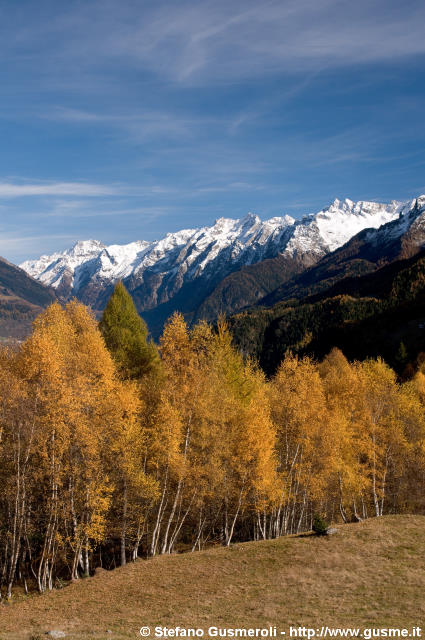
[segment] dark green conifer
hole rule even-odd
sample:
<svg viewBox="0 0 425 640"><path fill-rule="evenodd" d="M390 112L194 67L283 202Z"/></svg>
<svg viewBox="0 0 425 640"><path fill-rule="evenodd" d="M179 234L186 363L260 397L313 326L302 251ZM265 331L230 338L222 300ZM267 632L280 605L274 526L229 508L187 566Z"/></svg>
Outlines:
<svg viewBox="0 0 425 640"><path fill-rule="evenodd" d="M154 343L147 340L148 330L146 324L139 315L132 299L122 282L118 282L106 306L99 326L108 348L114 359L121 374L125 378L139 378L150 371L158 363L158 353Z"/></svg>
<svg viewBox="0 0 425 640"><path fill-rule="evenodd" d="M316 534L317 535L326 535L326 533L329 527L329 523L326 521L324 517L319 514L315 514L313 520L313 524L312 529Z"/></svg>
<svg viewBox="0 0 425 640"><path fill-rule="evenodd" d="M405 345L403 341L401 341L396 355L395 357L396 361L399 366L403 366L407 364L408 358L408 353Z"/></svg>

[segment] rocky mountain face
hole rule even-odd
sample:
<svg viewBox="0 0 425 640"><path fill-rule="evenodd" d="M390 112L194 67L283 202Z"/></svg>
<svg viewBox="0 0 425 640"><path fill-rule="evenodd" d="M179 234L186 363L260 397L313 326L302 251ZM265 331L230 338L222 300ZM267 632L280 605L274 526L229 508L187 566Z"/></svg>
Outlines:
<svg viewBox="0 0 425 640"><path fill-rule="evenodd" d="M403 220L414 204L393 202L386 204L366 202L353 202L347 199L343 201L336 200L326 209L298 220L285 216L262 221L253 213L239 220L221 218L211 227L184 230L166 235L163 239L151 242L136 241L126 245L105 245L95 240L81 241L66 251L24 262L21 266L28 274L54 289L60 299L67 300L75 296L98 311L103 308L116 282L122 280L131 292L138 308L147 321L154 335L158 335L164 321L175 309L183 312L188 320L204 317L211 319L220 311L233 312L262 298L290 277L303 271L343 245L363 229L376 229L387 222Z"/></svg>

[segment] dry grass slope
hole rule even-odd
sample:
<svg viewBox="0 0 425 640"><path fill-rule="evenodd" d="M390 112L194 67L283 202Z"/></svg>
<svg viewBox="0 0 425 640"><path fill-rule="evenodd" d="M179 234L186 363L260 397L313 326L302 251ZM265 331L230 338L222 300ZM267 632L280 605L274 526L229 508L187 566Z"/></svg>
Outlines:
<svg viewBox="0 0 425 640"><path fill-rule="evenodd" d="M58 591L0 607L0 639L5 640L21 640L42 637L46 630L61 629L72 639L137 638L140 625L185 626L207 628L211 625L234 627L278 625L284 631L289 625L378 627L383 626L408 627L422 624L425 618L425 516L389 516L359 524L340 526L338 535L326 539L311 536L282 538L277 540L235 545L229 549L216 548L194 554L175 555L138 562L112 572L105 572Z"/></svg>

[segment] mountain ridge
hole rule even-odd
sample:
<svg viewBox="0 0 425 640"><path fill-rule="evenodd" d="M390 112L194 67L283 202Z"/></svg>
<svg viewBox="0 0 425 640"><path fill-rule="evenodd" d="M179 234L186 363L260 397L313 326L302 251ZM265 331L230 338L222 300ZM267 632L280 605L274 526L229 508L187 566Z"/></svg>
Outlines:
<svg viewBox="0 0 425 640"><path fill-rule="evenodd" d="M425 244L425 196L421 196L412 201L410 209L404 210L402 216L383 225L377 229L365 229L353 237L346 243L331 253L325 256L316 264L307 269L299 275L288 280L258 302L259 305L270 306L280 301L294 297L301 298L316 294L327 289L346 277L363 275L380 268L394 261L411 257L420 251Z"/></svg>
<svg viewBox="0 0 425 640"><path fill-rule="evenodd" d="M271 265L269 274L261 267L263 283L257 292L256 287L245 287L245 293L234 297L232 304L224 304L224 312L232 312L255 301L270 291L286 278L300 272L343 244L358 232L366 228L376 228L401 216L412 204L393 201L388 204L335 199L331 205L314 214L308 214L297 221L288 215L262 220L252 212L240 219L218 218L212 226L169 233L159 240L150 242L137 240L126 245L105 245L97 240L79 241L66 251L24 262L20 266L33 277L54 288L59 298L67 300L75 296L98 311L104 307L115 283L121 279L133 295L139 310L157 335L167 315L176 310L182 310L188 320L215 317L214 300L204 303L225 278L236 272L250 268L256 281L255 265L277 258L278 265Z"/></svg>

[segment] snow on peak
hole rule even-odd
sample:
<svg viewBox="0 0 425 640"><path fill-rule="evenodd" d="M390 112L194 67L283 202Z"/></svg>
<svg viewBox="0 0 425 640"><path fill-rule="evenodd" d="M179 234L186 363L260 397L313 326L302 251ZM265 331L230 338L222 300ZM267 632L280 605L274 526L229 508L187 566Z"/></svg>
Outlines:
<svg viewBox="0 0 425 640"><path fill-rule="evenodd" d="M313 225L317 226L321 243L331 252L346 243L350 238L366 228L377 228L399 217L403 207L401 203L393 201L388 204L364 201L354 202L347 198L343 201L335 199L331 205L311 217Z"/></svg>
<svg viewBox="0 0 425 640"><path fill-rule="evenodd" d="M20 266L32 276L55 288L68 282L69 296L80 294L80 289L97 282L111 283L132 276L134 283L149 281L148 274L158 282L166 281L168 289L175 293L187 282L202 276L209 278L223 277L235 269L275 256L279 253L291 256L307 254L317 259L341 246L357 233L367 228L377 228L386 223L401 217L415 206L425 206L425 195L406 203L392 202L385 204L363 201L355 202L347 198L343 200L336 199L327 207L316 213L311 213L298 220L286 215L262 221L255 213L249 213L240 219L218 218L211 227L188 229L166 234L162 239L150 242L137 240L125 245L114 244L107 246L96 240L79 241L66 251L24 262Z"/></svg>
<svg viewBox="0 0 425 640"><path fill-rule="evenodd" d="M295 219L287 214L286 213L283 217L284 222L289 226L289 225L293 225L295 223ZM277 220L277 218L273 218L270 220Z"/></svg>
<svg viewBox="0 0 425 640"><path fill-rule="evenodd" d="M241 219L241 225L244 226L258 224L261 222L259 216L251 212L249 212L245 217Z"/></svg>
<svg viewBox="0 0 425 640"><path fill-rule="evenodd" d="M89 240L81 241L81 240L74 243L72 247L66 251L67 255L74 256L87 256L97 254L101 250L105 248L104 244L96 240Z"/></svg>
<svg viewBox="0 0 425 640"><path fill-rule="evenodd" d="M419 195L415 200L416 203L419 208L421 208L425 206L425 195Z"/></svg>

